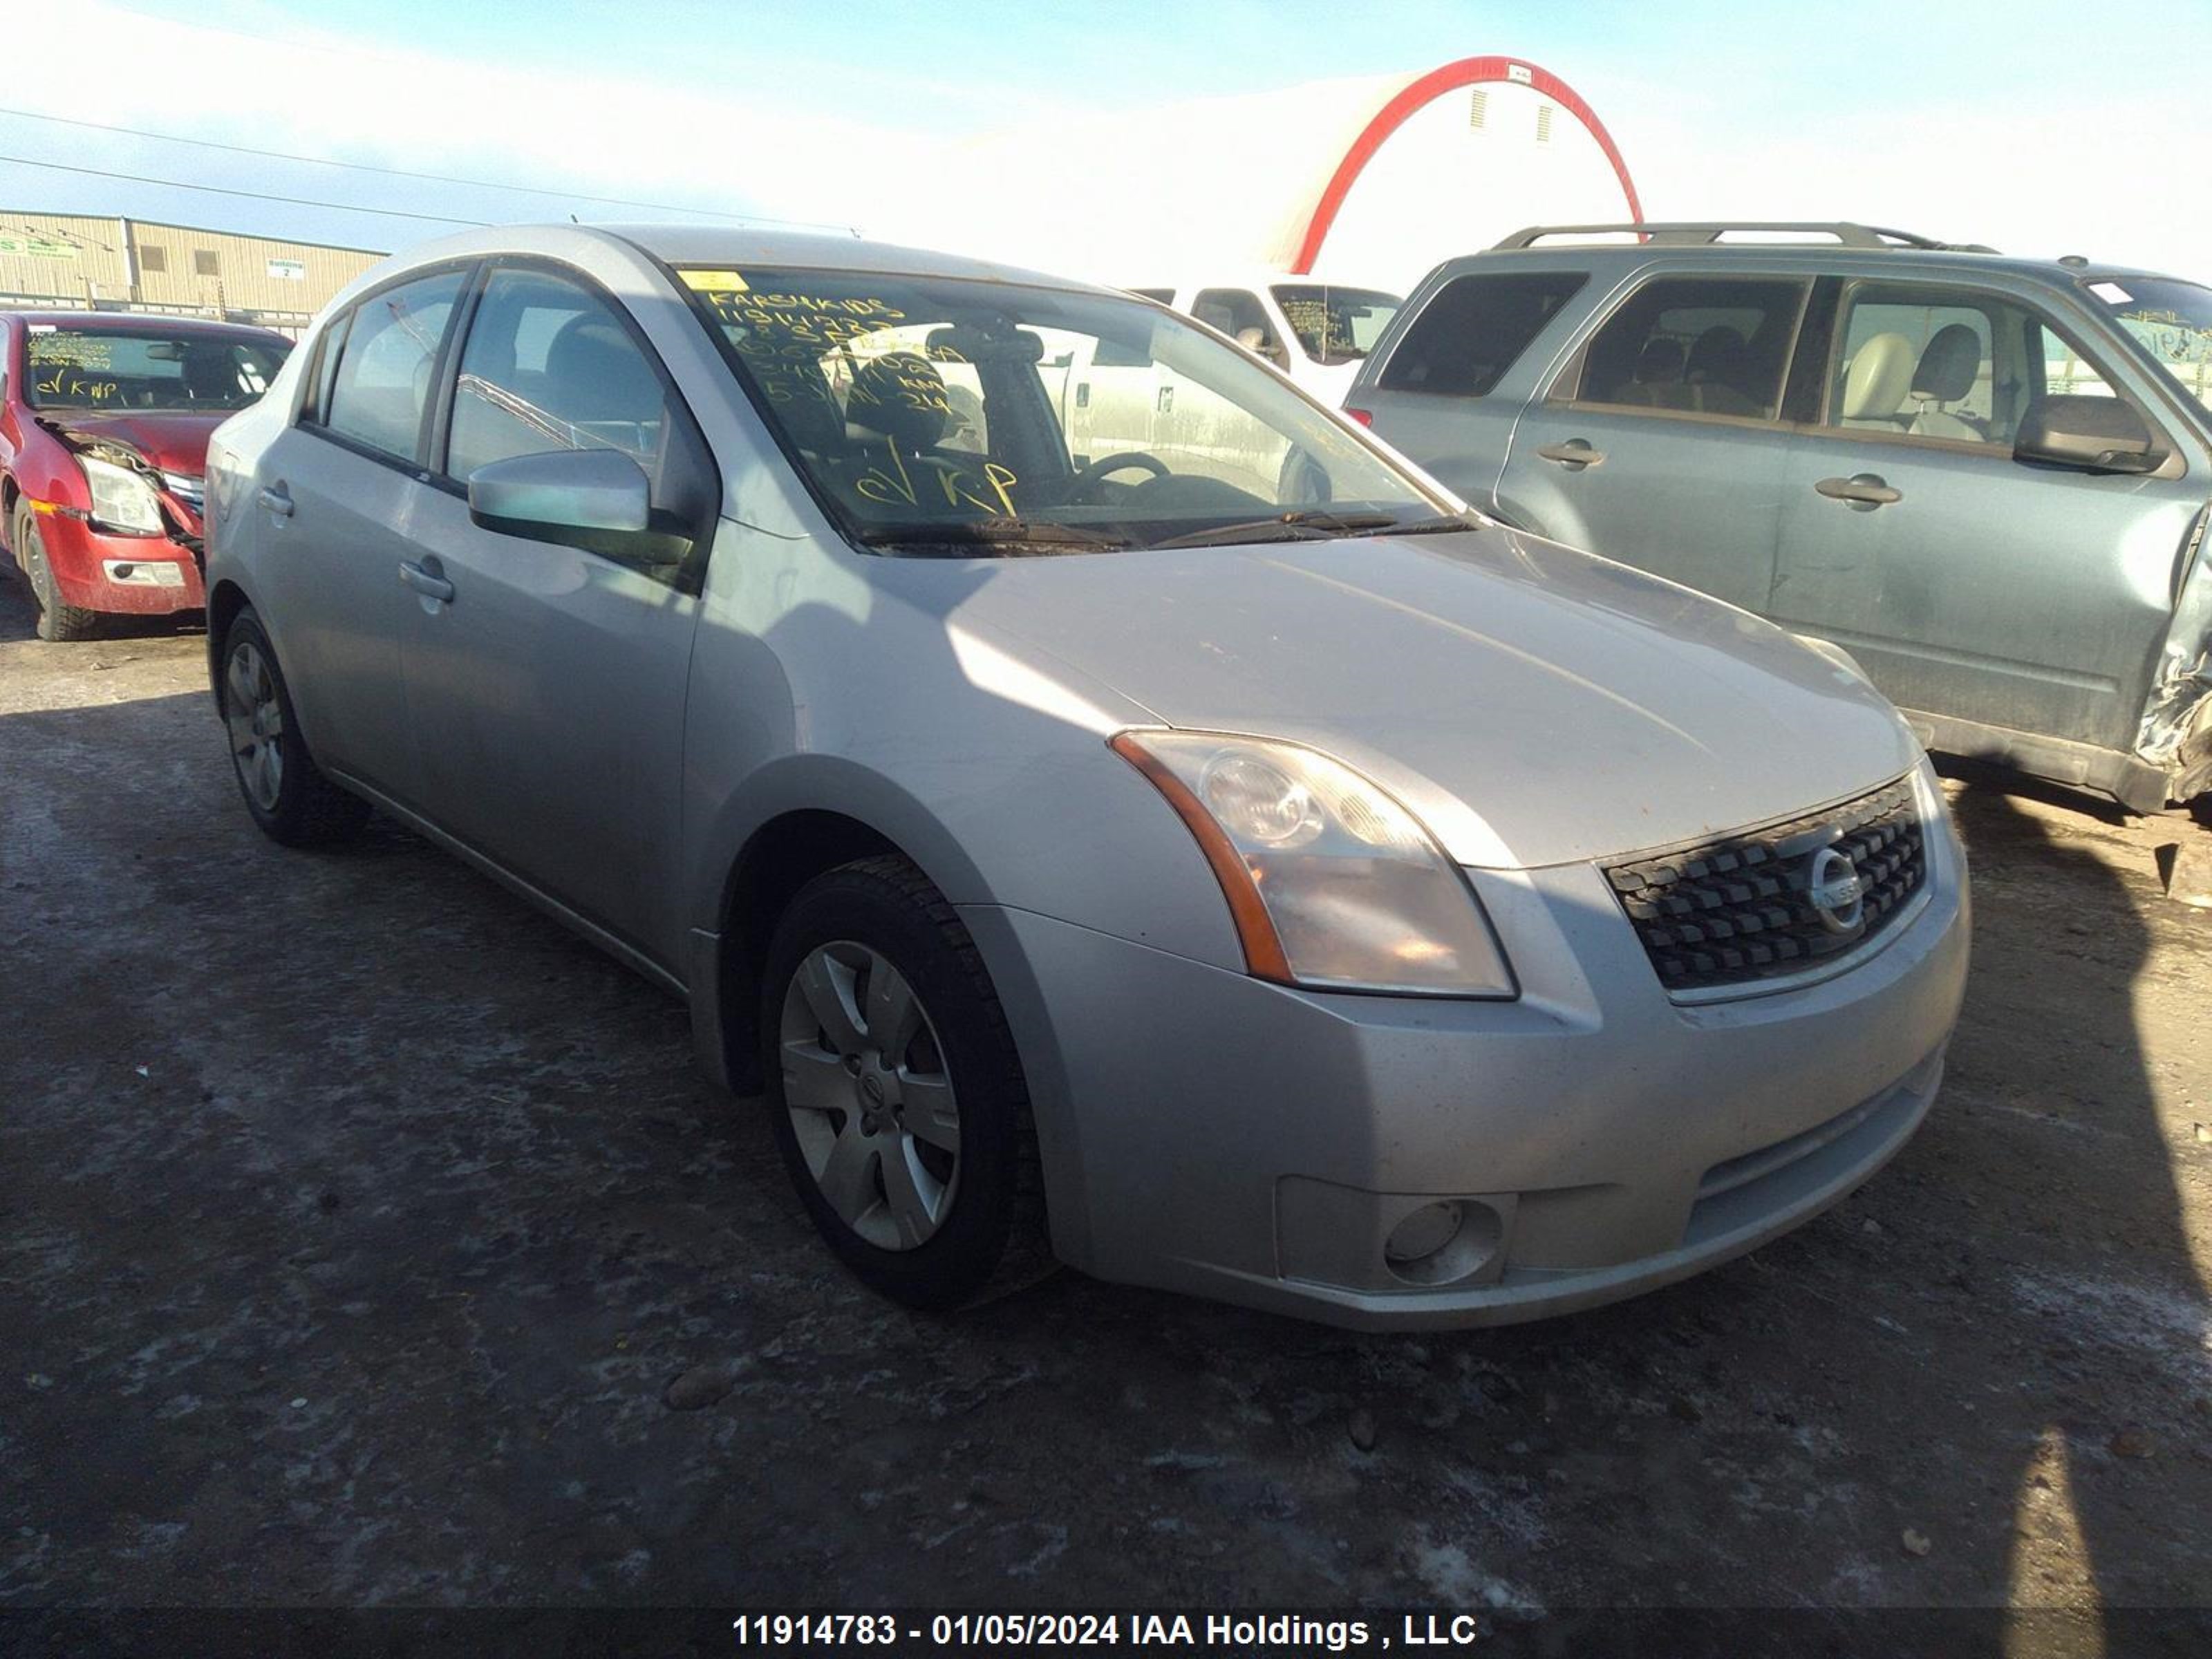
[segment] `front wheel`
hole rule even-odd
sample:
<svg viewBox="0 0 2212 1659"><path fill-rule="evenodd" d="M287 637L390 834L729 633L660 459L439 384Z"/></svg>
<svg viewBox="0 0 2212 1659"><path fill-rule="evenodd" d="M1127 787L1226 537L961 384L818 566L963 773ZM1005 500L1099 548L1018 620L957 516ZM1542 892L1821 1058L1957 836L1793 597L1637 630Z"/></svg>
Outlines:
<svg viewBox="0 0 2212 1659"><path fill-rule="evenodd" d="M884 855L839 867L807 884L782 915L768 951L758 1016L769 1111L787 1167L817 1228L847 1267L878 1292L916 1308L954 1308L1026 1281L1048 1264L1040 1170L1023 1074L1012 1035L974 942L944 896L906 860Z"/></svg>
<svg viewBox="0 0 2212 1659"><path fill-rule="evenodd" d="M90 609L71 605L62 600L46 552L42 533L33 512L27 505L19 509L12 542L39 610L36 634L43 641L64 642L92 638L97 629L100 614Z"/></svg>
<svg viewBox="0 0 2212 1659"><path fill-rule="evenodd" d="M366 802L332 784L319 769L305 743L273 648L252 608L235 616L224 637L222 672L216 686L220 709L230 741L234 773L249 812L264 833L282 844L296 847L327 844L349 838L360 830L371 812Z"/></svg>

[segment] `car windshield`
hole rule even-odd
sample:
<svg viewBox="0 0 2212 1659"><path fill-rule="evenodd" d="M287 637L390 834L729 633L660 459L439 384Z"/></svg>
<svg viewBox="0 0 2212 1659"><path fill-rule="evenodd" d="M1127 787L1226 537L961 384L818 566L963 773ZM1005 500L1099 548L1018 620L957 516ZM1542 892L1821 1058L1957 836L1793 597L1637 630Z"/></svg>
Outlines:
<svg viewBox="0 0 2212 1659"><path fill-rule="evenodd" d="M2208 411L2212 411L2212 288L2166 278L2130 277L2090 280L2082 284L2085 292L2116 322L2137 348Z"/></svg>
<svg viewBox="0 0 2212 1659"><path fill-rule="evenodd" d="M961 556L1085 552L1164 544L1293 539L1433 527L1445 507L1260 363L1165 309L1123 297L985 281L833 270L744 268L680 271L763 416L856 544L888 552Z"/></svg>
<svg viewBox="0 0 2212 1659"><path fill-rule="evenodd" d="M26 401L33 407L69 409L236 410L253 403L274 380L291 347L283 341L180 331L175 334L33 325L27 336Z"/></svg>
<svg viewBox="0 0 2212 1659"><path fill-rule="evenodd" d="M1278 285L1271 291L1309 358L1328 366L1365 358L1403 303L1400 297L1376 290L1320 284Z"/></svg>

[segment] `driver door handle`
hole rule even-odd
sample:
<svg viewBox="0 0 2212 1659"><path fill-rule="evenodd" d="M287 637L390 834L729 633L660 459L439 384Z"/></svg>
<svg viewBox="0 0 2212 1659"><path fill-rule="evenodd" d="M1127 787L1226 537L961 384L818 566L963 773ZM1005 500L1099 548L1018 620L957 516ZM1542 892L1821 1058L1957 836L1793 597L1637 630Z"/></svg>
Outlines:
<svg viewBox="0 0 2212 1659"><path fill-rule="evenodd" d="M1874 507L1901 501L1901 491L1891 487L1878 475L1863 473L1849 477L1832 477L1820 480L1814 485L1814 490L1825 497L1868 507Z"/></svg>
<svg viewBox="0 0 2212 1659"><path fill-rule="evenodd" d="M280 483L262 488L258 493L258 502L261 507L276 516L288 518L294 514L295 504L284 485Z"/></svg>
<svg viewBox="0 0 2212 1659"><path fill-rule="evenodd" d="M399 578L403 583L429 598L443 602L452 602L456 591L453 583L419 563L404 560L398 566Z"/></svg>
<svg viewBox="0 0 2212 1659"><path fill-rule="evenodd" d="M1580 471L1602 463L1606 458L1605 452L1595 449L1584 440L1572 439L1560 443L1540 447L1535 453L1541 458L1565 466L1572 471Z"/></svg>

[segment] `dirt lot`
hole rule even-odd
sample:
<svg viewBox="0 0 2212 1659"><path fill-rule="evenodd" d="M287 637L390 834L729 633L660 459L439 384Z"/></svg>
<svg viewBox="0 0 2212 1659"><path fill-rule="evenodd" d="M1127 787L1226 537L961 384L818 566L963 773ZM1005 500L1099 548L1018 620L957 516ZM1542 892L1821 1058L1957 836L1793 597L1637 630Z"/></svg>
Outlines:
<svg viewBox="0 0 2212 1659"><path fill-rule="evenodd" d="M0 1608L74 1604L1455 1604L1532 1612L1626 1605L2092 1607L2212 1604L2212 917L2161 896L2152 850L2198 829L1962 785L1957 804L1973 855L1978 962L1945 1097L1891 1170L1826 1218L1743 1261L1630 1305L1542 1326L1431 1339L1359 1338L1063 1275L958 1323L910 1316L864 1295L827 1262L787 1188L756 1106L714 1094L693 1073L683 1010L452 860L392 829L334 856L284 853L255 835L233 792L194 635L164 630L73 647L36 643L20 586L0 584ZM2092 1652L2093 1630L2014 1620L2013 1646ZM723 1372L728 1392L696 1410L665 1403L670 1382L702 1366Z"/></svg>

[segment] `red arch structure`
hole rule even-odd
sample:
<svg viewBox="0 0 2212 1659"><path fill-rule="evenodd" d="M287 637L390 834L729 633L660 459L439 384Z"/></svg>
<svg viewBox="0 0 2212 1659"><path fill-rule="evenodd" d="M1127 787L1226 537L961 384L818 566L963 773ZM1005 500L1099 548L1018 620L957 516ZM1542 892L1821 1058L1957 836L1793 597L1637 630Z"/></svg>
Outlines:
<svg viewBox="0 0 2212 1659"><path fill-rule="evenodd" d="M1476 57L1456 61L1421 76L1391 99L1361 132L1323 190L1303 237L1291 270L1297 275L1310 272L1336 218L1358 178L1387 140L1417 112L1445 94L1480 84L1504 83L1528 86L1576 117L1595 137L1613 169L1627 200L1632 220L1640 223L1644 216L1635 185L1613 139L1586 101L1561 79L1539 66L1502 57Z"/></svg>

